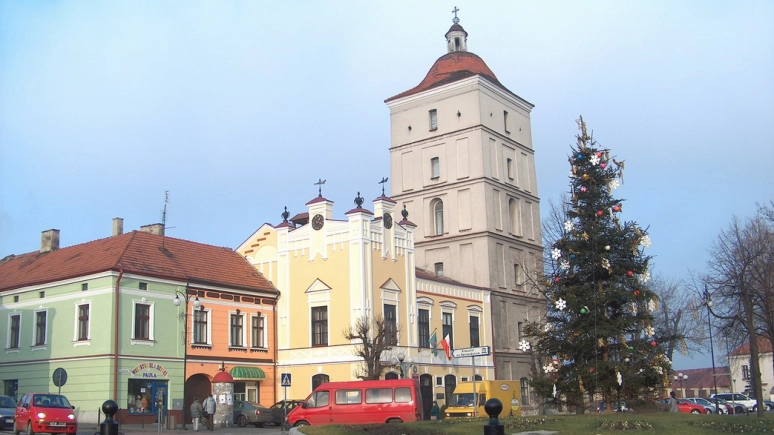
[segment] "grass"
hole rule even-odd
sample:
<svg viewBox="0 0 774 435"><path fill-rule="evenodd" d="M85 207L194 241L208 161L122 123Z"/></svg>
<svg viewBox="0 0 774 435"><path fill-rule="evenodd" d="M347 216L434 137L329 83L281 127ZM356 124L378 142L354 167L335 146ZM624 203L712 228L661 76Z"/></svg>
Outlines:
<svg viewBox="0 0 774 435"><path fill-rule="evenodd" d="M769 413L763 419L752 416L737 416L674 414L662 412L652 413L629 413L597 414L506 418L499 420L504 426L504 434L511 434L533 430L555 431L560 435L602 435L634 432L643 434L664 435L696 435L738 433L774 433L774 413ZM301 428L301 432L307 435L361 435L365 434L384 435L482 435L487 419L457 419L453 420L429 421L391 425L334 425Z"/></svg>

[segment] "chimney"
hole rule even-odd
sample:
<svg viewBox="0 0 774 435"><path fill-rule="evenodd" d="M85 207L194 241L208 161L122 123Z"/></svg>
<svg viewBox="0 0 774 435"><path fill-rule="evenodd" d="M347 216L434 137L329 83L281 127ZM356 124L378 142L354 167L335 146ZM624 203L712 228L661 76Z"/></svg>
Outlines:
<svg viewBox="0 0 774 435"><path fill-rule="evenodd" d="M60 230L56 229L51 229L42 232L41 241L41 245L40 252L44 253L52 251L59 249L60 234Z"/></svg>
<svg viewBox="0 0 774 435"><path fill-rule="evenodd" d="M112 229L112 236L122 235L123 233L123 218L121 218L115 217L117 218L113 218Z"/></svg>
<svg viewBox="0 0 774 435"><path fill-rule="evenodd" d="M141 226L141 231L144 232L156 235L159 235L164 236L164 224L160 223L155 223L157 224L152 224Z"/></svg>

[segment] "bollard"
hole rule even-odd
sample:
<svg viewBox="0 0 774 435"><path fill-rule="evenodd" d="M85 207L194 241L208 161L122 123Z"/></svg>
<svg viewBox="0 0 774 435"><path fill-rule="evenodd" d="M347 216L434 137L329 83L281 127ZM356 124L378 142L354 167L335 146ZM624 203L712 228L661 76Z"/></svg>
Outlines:
<svg viewBox="0 0 774 435"><path fill-rule="evenodd" d="M484 408L486 412L490 417L488 424L484 426L484 435L504 435L504 426L499 422L498 417L503 408L502 402L499 399L493 398L486 401Z"/></svg>
<svg viewBox="0 0 774 435"><path fill-rule="evenodd" d="M102 410L106 416L104 422L100 424L100 435L118 435L119 431L118 429L118 425L113 417L116 413L118 409L118 405L115 401L111 400L106 400L102 406Z"/></svg>

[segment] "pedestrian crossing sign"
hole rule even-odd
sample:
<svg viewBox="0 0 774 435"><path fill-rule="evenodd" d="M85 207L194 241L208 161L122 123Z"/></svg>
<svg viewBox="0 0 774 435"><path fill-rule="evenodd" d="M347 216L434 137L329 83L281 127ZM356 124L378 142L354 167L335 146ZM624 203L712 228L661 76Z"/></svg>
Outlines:
<svg viewBox="0 0 774 435"><path fill-rule="evenodd" d="M281 376L281 386L284 387L290 387L291 385L291 374L287 373L282 373Z"/></svg>

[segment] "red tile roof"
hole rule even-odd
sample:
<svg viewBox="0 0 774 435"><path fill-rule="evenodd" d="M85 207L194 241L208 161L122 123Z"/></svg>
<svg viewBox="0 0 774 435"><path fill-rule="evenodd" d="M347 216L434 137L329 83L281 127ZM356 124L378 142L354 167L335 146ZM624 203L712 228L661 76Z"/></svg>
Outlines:
<svg viewBox="0 0 774 435"><path fill-rule="evenodd" d="M434 64L421 83L417 86L409 90L387 99L386 102L412 95L449 83L477 75L479 75L508 93L515 95L499 82L495 75L480 57L470 52L457 51L446 54L440 57Z"/></svg>
<svg viewBox="0 0 774 435"><path fill-rule="evenodd" d="M674 380L674 375L681 373L689 377L681 383L684 389L699 389L710 388L714 389L716 383L718 390L727 389L731 387L731 382L729 372L729 367L715 367L715 376L713 376L713 368L707 368L680 370L676 370L668 377L672 381L671 388L680 388L681 384L679 380Z"/></svg>
<svg viewBox="0 0 774 435"><path fill-rule="evenodd" d="M277 289L241 256L229 248L219 247L137 231L43 253L35 252L8 257L0 262L0 291L22 287L43 284L111 270L153 277L184 281L194 284L209 284L258 291L278 293Z"/></svg>
<svg viewBox="0 0 774 435"><path fill-rule="evenodd" d="M766 338L762 336L758 336L757 339L758 349L759 353L772 353L772 345L771 341ZM751 355L750 343L748 341L730 353L733 355Z"/></svg>

